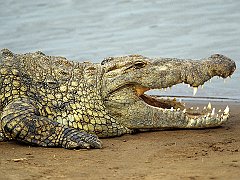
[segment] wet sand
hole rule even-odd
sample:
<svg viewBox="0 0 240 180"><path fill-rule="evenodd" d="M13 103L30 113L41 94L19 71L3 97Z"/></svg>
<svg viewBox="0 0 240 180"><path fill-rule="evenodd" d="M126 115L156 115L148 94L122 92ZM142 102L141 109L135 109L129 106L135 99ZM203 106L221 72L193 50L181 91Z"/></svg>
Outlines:
<svg viewBox="0 0 240 180"><path fill-rule="evenodd" d="M164 131L141 133L134 135L125 135L121 137L107 139L103 139L104 148L99 150L68 150L60 148L52 148L32 147L14 142L0 142L0 179L98 179L192 179L240 179L240 173L240 103L218 102L214 105L222 108L228 104L231 109L231 116L228 123L219 128L199 130L184 130Z"/></svg>

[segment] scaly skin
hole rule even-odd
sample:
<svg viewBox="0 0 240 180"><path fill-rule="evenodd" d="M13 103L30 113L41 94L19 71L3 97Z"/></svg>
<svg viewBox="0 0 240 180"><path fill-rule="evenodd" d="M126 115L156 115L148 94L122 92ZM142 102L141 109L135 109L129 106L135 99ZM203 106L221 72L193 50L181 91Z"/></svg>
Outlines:
<svg viewBox="0 0 240 180"><path fill-rule="evenodd" d="M3 141L12 139L37 145L50 147L59 146L70 149L75 148L101 148L102 144L98 137L108 137L119 136L126 133L130 133L138 129L143 130L163 128L202 128L219 126L227 120L229 116L229 110L227 109L220 115L214 114L210 106L202 111L198 110L185 109L184 105L174 100L168 100L158 99L144 94L147 90L167 88L179 83L183 82L192 86L197 87L210 79L214 76L228 77L233 73L236 67L234 62L228 58L222 55L214 55L202 61L173 59L167 58L151 59L138 55L110 58L103 60L101 64L95 64L87 62L81 63L69 61L62 57L47 56L40 52L23 54L23 55L14 54L6 49L2 49L0 57L0 139Z"/></svg>

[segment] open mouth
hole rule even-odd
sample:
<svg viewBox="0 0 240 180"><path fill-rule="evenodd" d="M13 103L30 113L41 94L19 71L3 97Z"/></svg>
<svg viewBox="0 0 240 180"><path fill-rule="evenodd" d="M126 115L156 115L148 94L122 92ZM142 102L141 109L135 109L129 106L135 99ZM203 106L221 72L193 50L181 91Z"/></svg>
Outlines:
<svg viewBox="0 0 240 180"><path fill-rule="evenodd" d="M201 109L202 108L196 107L187 108L184 103L183 103L179 101L175 98L171 99L167 99L162 97L151 95L147 95L146 92L152 89L140 86L136 86L135 88L137 96L148 105L153 107L158 108L164 111L181 112L183 113L190 118L194 119L199 117L212 118L218 119L219 118L228 117L229 115L229 109L228 105L224 110L218 109L220 110L216 110L216 108L212 107L211 103L209 101L209 104ZM193 94L195 95L197 91L197 87L194 87L194 91Z"/></svg>

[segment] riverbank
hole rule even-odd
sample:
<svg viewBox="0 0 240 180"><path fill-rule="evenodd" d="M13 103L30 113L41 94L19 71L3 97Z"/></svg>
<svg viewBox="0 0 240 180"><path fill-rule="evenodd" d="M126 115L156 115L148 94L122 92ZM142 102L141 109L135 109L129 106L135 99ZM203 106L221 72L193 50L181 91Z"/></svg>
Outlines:
<svg viewBox="0 0 240 180"><path fill-rule="evenodd" d="M106 139L102 139L105 148L98 150L67 150L60 148L53 148L31 147L13 142L0 142L0 179L83 179L236 179L240 178L240 110L240 103L228 102L217 102L212 104L217 108L223 108L228 104L231 110L231 116L228 123L219 128L199 130L184 130L164 131L141 133L134 135L126 135L121 137ZM200 103L194 104L198 106L204 106L205 104Z"/></svg>

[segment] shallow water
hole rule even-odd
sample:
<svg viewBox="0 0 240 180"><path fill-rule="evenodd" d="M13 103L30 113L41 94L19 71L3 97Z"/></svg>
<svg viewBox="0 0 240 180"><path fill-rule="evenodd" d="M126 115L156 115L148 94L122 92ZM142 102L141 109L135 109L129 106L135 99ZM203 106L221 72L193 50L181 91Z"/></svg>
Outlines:
<svg viewBox="0 0 240 180"><path fill-rule="evenodd" d="M110 1L84 0L80 1L74 0L65 0L51 1L43 0L39 1L21 0L16 1L12 0L0 0L0 48L8 48L14 52L19 53L31 52L40 50L49 55L59 55L79 61L89 59L95 62L99 62L105 57L132 54L140 54L150 57L171 57L201 59L215 53L220 53L230 57L236 61L238 68L240 64L239 54L240 50L240 1L236 0L214 0L192 1L188 0L184 1L172 0L161 1L153 0L126 0ZM196 97L204 97L227 98L240 101L240 73L237 67L235 74L224 84L222 79L213 79L212 83L206 83L203 89L199 89ZM192 96L192 89L181 87L184 85L180 85L168 92L161 92L158 94Z"/></svg>

